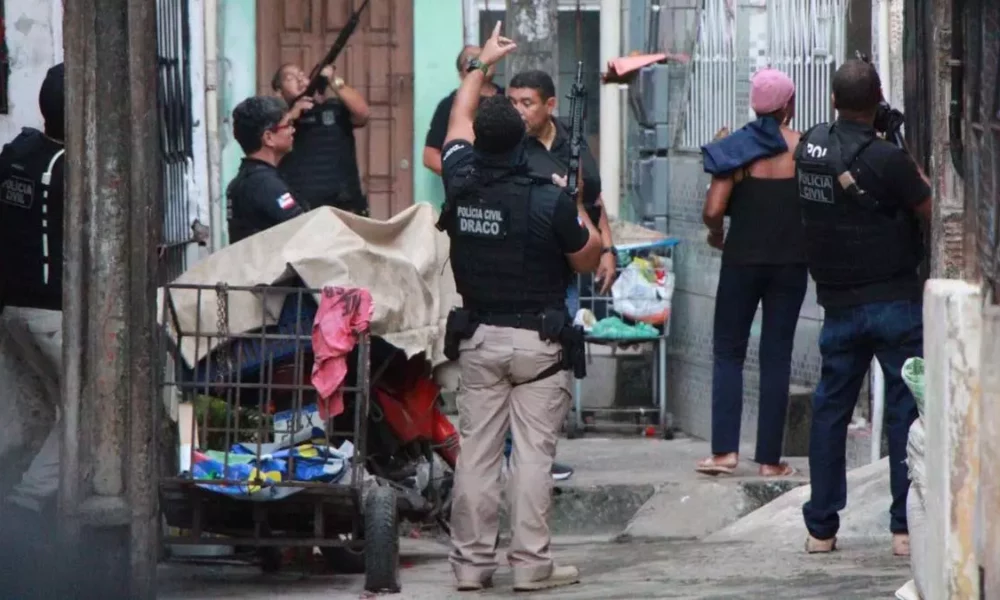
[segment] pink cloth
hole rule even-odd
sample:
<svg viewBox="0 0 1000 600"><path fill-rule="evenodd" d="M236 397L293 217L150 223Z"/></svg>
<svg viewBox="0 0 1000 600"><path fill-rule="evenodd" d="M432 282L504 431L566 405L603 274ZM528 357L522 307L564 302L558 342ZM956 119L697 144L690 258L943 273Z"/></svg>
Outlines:
<svg viewBox="0 0 1000 600"><path fill-rule="evenodd" d="M751 80L750 102L752 110L761 115L775 112L785 107L795 94L795 84L788 75L776 69L767 68L756 71Z"/></svg>
<svg viewBox="0 0 1000 600"><path fill-rule="evenodd" d="M368 329L374 310L371 294L367 289L355 288L325 287L313 325L312 340L314 359L311 381L318 393L320 417L326 419L342 413L344 409L342 386L348 371L347 356L355 346L360 333Z"/></svg>

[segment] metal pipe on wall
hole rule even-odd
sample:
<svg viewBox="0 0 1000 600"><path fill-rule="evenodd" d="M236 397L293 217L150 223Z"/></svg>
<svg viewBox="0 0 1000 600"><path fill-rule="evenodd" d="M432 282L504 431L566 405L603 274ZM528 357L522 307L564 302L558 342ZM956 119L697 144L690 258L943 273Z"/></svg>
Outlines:
<svg viewBox="0 0 1000 600"><path fill-rule="evenodd" d="M218 0L205 0L204 10L205 70L205 105L208 164L211 252L222 249L225 238L226 221L223 206L221 174L221 144L219 138L219 101L218 96L219 80L218 57Z"/></svg>
<svg viewBox="0 0 1000 600"><path fill-rule="evenodd" d="M600 90L600 124L599 129L600 141L599 146L600 174L602 181L602 193L604 206L609 218L618 218L620 211L622 146L621 108L622 96L618 85L601 85ZM609 60L619 57L621 52L622 12L622 0L600 0L600 50L599 57L602 74Z"/></svg>

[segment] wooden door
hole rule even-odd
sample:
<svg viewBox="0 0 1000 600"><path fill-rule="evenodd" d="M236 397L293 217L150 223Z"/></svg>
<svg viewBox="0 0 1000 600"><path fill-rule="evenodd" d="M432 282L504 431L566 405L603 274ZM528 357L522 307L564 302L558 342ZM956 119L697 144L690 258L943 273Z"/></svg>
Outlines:
<svg viewBox="0 0 1000 600"><path fill-rule="evenodd" d="M350 42L335 63L337 73L366 98L371 108L371 119L366 127L355 130L359 168L374 218L385 219L412 205L413 126L413 0L371 0ZM258 93L271 95L271 79L278 67L286 63L297 63L308 73L327 52L360 0L257 0L257 51Z"/></svg>

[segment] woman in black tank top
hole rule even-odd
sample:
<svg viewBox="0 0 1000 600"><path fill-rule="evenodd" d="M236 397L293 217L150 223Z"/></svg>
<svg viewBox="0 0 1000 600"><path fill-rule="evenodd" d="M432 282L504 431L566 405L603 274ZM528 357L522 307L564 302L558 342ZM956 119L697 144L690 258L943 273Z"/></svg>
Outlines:
<svg viewBox="0 0 1000 600"><path fill-rule="evenodd" d="M777 119L787 148L786 153L758 158L729 175L714 177L706 198L704 221L709 227L708 244L722 250L722 263L717 290L713 334L712 456L697 464L697 471L713 475L733 473L738 463L743 396L743 371L751 330L758 305L762 313L759 354L760 390L755 462L762 476L789 476L795 471L780 459L789 394L790 364L796 327L808 280L804 239L792 155L798 135L786 126L794 112L794 88L774 110L774 97L768 111L757 110L759 119ZM723 232L723 217L730 216L728 235ZM750 96L756 110L762 104Z"/></svg>

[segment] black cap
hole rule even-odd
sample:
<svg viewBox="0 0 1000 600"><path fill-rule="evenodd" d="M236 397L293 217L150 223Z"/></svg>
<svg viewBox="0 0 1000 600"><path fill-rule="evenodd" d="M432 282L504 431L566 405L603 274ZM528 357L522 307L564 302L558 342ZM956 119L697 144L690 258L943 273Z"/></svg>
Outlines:
<svg viewBox="0 0 1000 600"><path fill-rule="evenodd" d="M39 106L45 122L45 132L49 137L63 141L65 137L65 92L64 85L65 79L64 64L60 63L49 69L43 82L39 95Z"/></svg>

